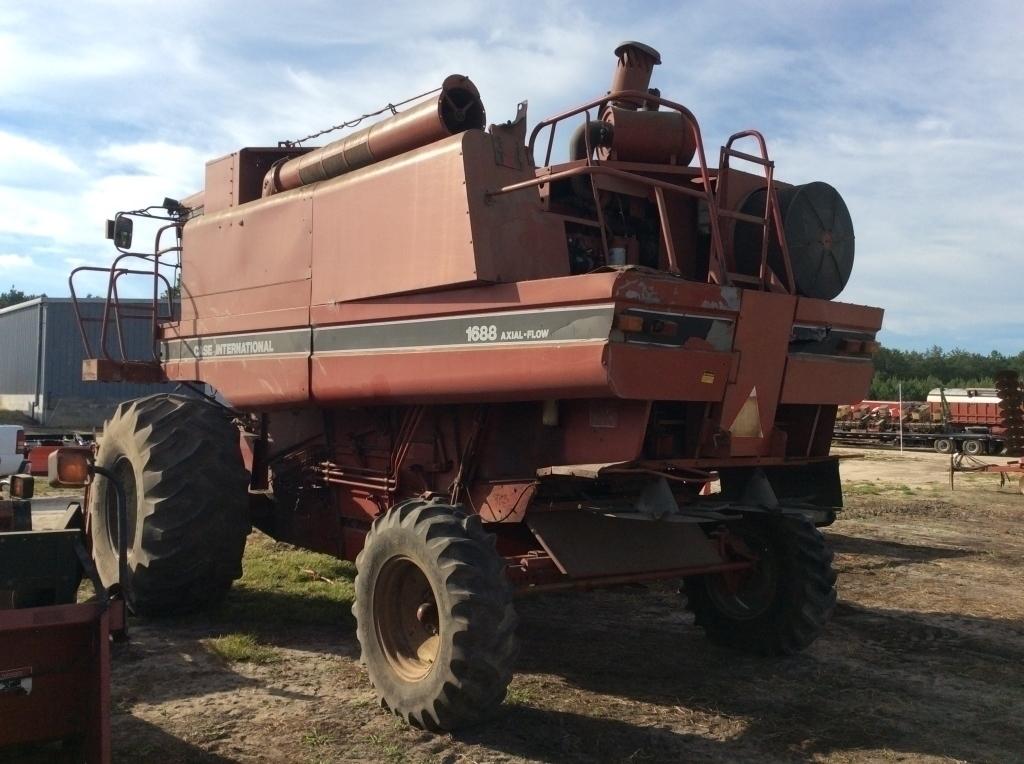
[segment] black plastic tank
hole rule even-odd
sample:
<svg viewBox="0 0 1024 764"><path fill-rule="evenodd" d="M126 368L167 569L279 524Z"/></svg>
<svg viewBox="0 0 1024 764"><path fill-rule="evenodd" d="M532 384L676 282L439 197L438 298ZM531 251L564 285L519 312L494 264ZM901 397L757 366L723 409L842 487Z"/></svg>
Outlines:
<svg viewBox="0 0 1024 764"><path fill-rule="evenodd" d="M810 298L832 299L840 294L849 280L854 260L854 230L851 216L843 199L836 189L824 182L811 183L779 189L777 193L797 293ZM755 275L759 273L762 228L755 224L740 222L736 225L734 244L737 269L744 274ZM741 208L742 213L760 216L764 214L766 190L762 189L749 194ZM770 234L767 263L785 284L785 273L780 250L774 235Z"/></svg>

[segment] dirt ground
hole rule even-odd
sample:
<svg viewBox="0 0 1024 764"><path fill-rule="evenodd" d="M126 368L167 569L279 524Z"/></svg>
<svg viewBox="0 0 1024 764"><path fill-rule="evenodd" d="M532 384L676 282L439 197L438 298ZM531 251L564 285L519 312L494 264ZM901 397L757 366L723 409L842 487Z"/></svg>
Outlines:
<svg viewBox="0 0 1024 764"><path fill-rule="evenodd" d="M518 671L502 713L491 724L442 737L410 729L377 708L362 668L347 606L351 568L344 564L329 573L306 571L325 591L319 611L316 596L296 610L290 589L232 592L244 629L263 651L254 653L217 639L240 629L231 611L169 623L133 620L131 641L115 651L113 683L115 761L128 762L524 762L947 761L1008 762L1024 760L1024 497L992 475L958 476L955 492L948 491L947 458L933 454L843 449L864 456L843 462L848 506L827 534L837 553L840 605L825 635L801 656L769 660L742 656L711 646L693 624L673 586L661 585L539 597L520 601L522 647ZM252 555L277 545L254 536Z"/></svg>

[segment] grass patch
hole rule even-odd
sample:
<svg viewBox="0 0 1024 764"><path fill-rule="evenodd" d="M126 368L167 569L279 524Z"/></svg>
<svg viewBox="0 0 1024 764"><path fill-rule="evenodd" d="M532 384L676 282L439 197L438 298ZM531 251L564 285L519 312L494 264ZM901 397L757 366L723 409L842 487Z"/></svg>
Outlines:
<svg viewBox="0 0 1024 764"><path fill-rule="evenodd" d="M234 585L217 615L234 623L245 623L257 631L266 626L293 623L334 625L352 622L351 608L354 598L354 567L351 563L326 555L298 549L290 545L274 541L264 534L255 532L249 536L243 562L243 576Z"/></svg>
<svg viewBox="0 0 1024 764"><path fill-rule="evenodd" d="M381 756L386 761L396 763L405 761L405 756L402 745L397 741L388 737L384 734L380 733L372 733L368 735L369 741L377 748Z"/></svg>
<svg viewBox="0 0 1024 764"><path fill-rule="evenodd" d="M848 495L861 495L875 496L883 494L883 486L867 481L850 481L843 484L843 492Z"/></svg>
<svg viewBox="0 0 1024 764"><path fill-rule="evenodd" d="M263 665L277 662L281 660L281 654L272 647L262 644L252 634L236 633L222 636L204 641L209 650L224 659L231 662L243 662Z"/></svg>
<svg viewBox="0 0 1024 764"><path fill-rule="evenodd" d="M507 690L504 702L509 705L515 705L526 706L534 705L539 698L534 689L528 686L518 686L513 683Z"/></svg>
<svg viewBox="0 0 1024 764"><path fill-rule="evenodd" d="M905 484L895 484L879 482L863 481L848 481L843 483L843 490L844 494L852 496L879 496L887 494L900 494L906 496L914 496L918 491L912 487Z"/></svg>
<svg viewBox="0 0 1024 764"><path fill-rule="evenodd" d="M301 741L308 754L307 761L311 764L323 764L340 760L336 757L334 748L337 741L337 737L315 726L302 735Z"/></svg>

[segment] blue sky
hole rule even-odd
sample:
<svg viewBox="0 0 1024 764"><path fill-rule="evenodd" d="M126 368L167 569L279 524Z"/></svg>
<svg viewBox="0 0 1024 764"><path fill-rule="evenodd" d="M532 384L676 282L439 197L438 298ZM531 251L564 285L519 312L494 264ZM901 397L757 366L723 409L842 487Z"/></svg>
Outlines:
<svg viewBox="0 0 1024 764"><path fill-rule="evenodd" d="M106 264L112 257L102 224L112 213L198 190L205 161L247 145L273 145L433 87L452 71L474 78L492 121L508 120L526 97L532 121L601 93L607 88L616 44L625 38L645 41L663 53L652 83L696 112L712 156L726 135L753 126L765 132L780 178L794 183L825 180L838 188L851 208L857 235L855 274L840 299L886 307L885 344L909 349L938 345L1017 354L1024 348L1024 43L1024 4L1013 2L651 2L544 2L494 5L476 2L329 3L91 2L0 2L0 258L0 289L12 283L27 291L66 294L66 272L76 264Z"/></svg>

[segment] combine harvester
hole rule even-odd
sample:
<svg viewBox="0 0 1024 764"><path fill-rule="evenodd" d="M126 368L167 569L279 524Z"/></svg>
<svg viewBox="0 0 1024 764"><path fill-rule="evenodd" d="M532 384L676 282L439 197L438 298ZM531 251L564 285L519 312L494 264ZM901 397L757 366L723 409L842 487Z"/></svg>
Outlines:
<svg viewBox="0 0 1024 764"><path fill-rule="evenodd" d="M527 129L525 102L512 122L488 127L478 90L468 78L453 74L426 100L324 147L245 148L207 164L205 190L179 202L116 216L107 229L121 253L109 270L108 304L100 325L83 323L87 379L198 382L216 391L216 398L162 394L123 403L105 427L95 461L127 486L129 522L127 599L136 614L161 615L200 608L223 598L238 575L250 523L277 539L356 561L356 630L371 681L385 707L417 726L443 731L482 719L503 700L517 652L514 594L667 579L682 580L697 622L714 642L761 654L790 654L805 648L821 633L837 599L831 553L816 526L830 524L842 503L838 463L829 453L837 405L866 395L882 310L833 301L850 277L854 248L852 220L838 192L823 182L794 186L776 180L762 135L746 130L727 139L717 169L709 167L699 126L691 112L648 86L660 54L640 43L619 46L611 91ZM108 481L98 478L88 492L88 527L99 575L110 582L117 568ZM131 318L152 324L154 356L125 358L119 328ZM130 278L147 278L154 304L145 314L118 301L119 284ZM161 223L152 249L132 251L133 222ZM556 130L569 144L569 160L551 165ZM715 473L721 477L721 494L701 495ZM180 283L180 305L159 298Z"/></svg>

